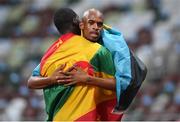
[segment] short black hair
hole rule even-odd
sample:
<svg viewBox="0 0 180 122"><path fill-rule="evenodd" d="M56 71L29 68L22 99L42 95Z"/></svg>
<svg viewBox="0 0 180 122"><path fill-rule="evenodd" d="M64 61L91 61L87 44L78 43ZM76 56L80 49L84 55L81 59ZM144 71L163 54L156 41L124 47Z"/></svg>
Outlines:
<svg viewBox="0 0 180 122"><path fill-rule="evenodd" d="M68 8L61 8L57 10L54 15L54 23L59 32L59 33L64 34L68 32L73 32L71 33L79 34L80 36L79 21L79 17L72 9Z"/></svg>

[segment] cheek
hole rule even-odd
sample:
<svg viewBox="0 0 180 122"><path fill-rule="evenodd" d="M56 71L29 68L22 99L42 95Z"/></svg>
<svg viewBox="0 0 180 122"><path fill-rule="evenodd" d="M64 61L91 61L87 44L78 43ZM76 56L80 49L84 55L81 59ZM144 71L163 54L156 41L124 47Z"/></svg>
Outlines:
<svg viewBox="0 0 180 122"><path fill-rule="evenodd" d="M86 27L87 31L91 31L93 27L93 26L88 24Z"/></svg>
<svg viewBox="0 0 180 122"><path fill-rule="evenodd" d="M83 31L83 36L88 39L89 39L89 34L90 36L88 29L85 27Z"/></svg>
<svg viewBox="0 0 180 122"><path fill-rule="evenodd" d="M89 34L91 29L88 27L87 26L84 30L85 33Z"/></svg>

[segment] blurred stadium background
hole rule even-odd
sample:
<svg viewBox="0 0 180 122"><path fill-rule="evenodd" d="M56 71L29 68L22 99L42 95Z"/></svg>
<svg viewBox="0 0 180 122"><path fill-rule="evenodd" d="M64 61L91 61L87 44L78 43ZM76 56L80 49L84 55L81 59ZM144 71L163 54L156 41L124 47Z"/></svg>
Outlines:
<svg viewBox="0 0 180 122"><path fill-rule="evenodd" d="M123 120L180 120L180 20L180 0L0 0L0 93L0 120L45 120L44 105L43 98L41 90L29 90L26 85L29 76L40 60L45 50L58 38L58 34L52 22L52 17L55 10L61 7L69 7L76 11L80 16L86 10L90 8L96 8L102 11L105 16L105 23L110 25L120 30L123 34L129 46L144 62L148 68L148 74L146 79L131 106L125 113Z"/></svg>

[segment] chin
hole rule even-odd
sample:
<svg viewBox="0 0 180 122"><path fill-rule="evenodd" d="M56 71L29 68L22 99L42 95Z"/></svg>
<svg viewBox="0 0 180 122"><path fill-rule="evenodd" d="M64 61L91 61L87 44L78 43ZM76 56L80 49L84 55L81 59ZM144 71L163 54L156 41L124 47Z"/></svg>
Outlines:
<svg viewBox="0 0 180 122"><path fill-rule="evenodd" d="M94 42L98 42L98 41L97 37L95 40L94 38L89 41Z"/></svg>

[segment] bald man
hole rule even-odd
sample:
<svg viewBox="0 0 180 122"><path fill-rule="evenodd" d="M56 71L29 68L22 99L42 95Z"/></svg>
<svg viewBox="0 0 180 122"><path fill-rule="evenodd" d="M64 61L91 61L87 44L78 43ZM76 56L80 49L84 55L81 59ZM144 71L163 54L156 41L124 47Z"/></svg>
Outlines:
<svg viewBox="0 0 180 122"><path fill-rule="evenodd" d="M143 62L136 56L133 53L129 48L126 43L122 34L118 31L110 27L103 25L104 18L102 13L98 10L93 8L94 9L90 9L85 12L84 13L82 20L80 23L81 34L87 39L90 41L99 43L108 49L111 53L112 54L116 70L115 76L116 78L116 92L118 107L116 107L116 109L121 110L126 110L131 103L135 97L146 76L147 72L147 69Z"/></svg>
<svg viewBox="0 0 180 122"><path fill-rule="evenodd" d="M98 10L94 9L91 9L87 10L84 14L81 22L80 23L80 28L82 31L83 37L84 37L90 41L95 42L97 42L99 40L101 32L103 28L103 20L104 22L103 14Z"/></svg>

